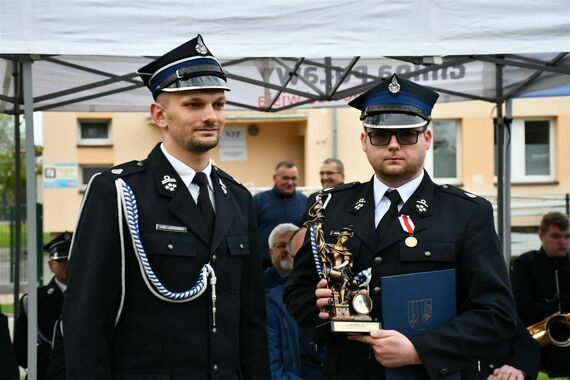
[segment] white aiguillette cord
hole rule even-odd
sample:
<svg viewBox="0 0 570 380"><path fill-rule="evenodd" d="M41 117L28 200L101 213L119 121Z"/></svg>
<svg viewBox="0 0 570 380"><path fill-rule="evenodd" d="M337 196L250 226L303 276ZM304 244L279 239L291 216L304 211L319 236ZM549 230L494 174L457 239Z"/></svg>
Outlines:
<svg viewBox="0 0 570 380"><path fill-rule="evenodd" d="M124 304L125 292L125 248L123 226L123 209L131 237L134 252L138 262L142 277L150 291L158 298L165 301L177 303L188 302L197 298L204 293L207 287L207 278L210 277L212 308L212 318L213 328L216 324L216 291L215 287L217 279L213 268L208 261L201 269L199 278L191 289L183 292L176 292L168 290L161 282L156 275L151 267L140 238L138 226L138 211L135 196L128 184L120 178L115 181L117 192L117 202L119 229L121 242L122 266L121 276L122 292L119 310L114 324L118 323L121 312Z"/></svg>

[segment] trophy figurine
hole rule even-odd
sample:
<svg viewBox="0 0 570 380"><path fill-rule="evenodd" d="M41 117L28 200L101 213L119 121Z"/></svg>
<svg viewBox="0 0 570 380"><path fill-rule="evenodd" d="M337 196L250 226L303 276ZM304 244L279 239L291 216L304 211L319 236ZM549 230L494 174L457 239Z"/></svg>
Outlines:
<svg viewBox="0 0 570 380"><path fill-rule="evenodd" d="M380 323L372 320L369 314L372 310L373 304L371 298L363 290L369 281L370 269L355 275L353 271L353 255L345 245L353 235L352 226L347 226L341 229L334 244L325 242L324 237L323 226L325 219L324 210L328 200L324 202L319 193L314 204L309 211L309 220L305 223L309 231L314 260L320 279L327 279L328 287L332 292L332 303L327 309L331 319L319 328L330 325L331 332L369 332L380 328Z"/></svg>

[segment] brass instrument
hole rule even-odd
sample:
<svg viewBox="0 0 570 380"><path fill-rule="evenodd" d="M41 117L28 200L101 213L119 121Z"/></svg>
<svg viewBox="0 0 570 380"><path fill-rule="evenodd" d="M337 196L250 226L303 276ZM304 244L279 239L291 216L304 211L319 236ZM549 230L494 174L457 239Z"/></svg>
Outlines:
<svg viewBox="0 0 570 380"><path fill-rule="evenodd" d="M563 314L556 312L543 320L527 327L527 329L532 337L539 343L540 347L544 347L551 343L559 347L570 347L570 313Z"/></svg>

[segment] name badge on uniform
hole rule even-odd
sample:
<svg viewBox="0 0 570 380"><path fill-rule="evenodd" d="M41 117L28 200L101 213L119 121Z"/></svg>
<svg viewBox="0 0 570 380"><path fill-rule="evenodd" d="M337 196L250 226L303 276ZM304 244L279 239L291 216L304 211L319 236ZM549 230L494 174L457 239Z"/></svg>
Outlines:
<svg viewBox="0 0 570 380"><path fill-rule="evenodd" d="M415 226L413 222L409 216L403 214L398 217L403 230L409 234L409 235L404 241L406 246L411 248L416 247L418 243L417 238L413 235L415 228Z"/></svg>
<svg viewBox="0 0 570 380"><path fill-rule="evenodd" d="M158 231L177 232L182 233L186 233L187 231L187 227L185 226L179 226L160 224L156 224L156 230Z"/></svg>

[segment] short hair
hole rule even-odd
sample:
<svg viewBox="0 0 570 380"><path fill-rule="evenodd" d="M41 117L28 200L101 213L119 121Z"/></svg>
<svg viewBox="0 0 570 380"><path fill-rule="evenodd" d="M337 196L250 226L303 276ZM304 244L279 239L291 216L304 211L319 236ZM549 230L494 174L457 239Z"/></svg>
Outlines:
<svg viewBox="0 0 570 380"><path fill-rule="evenodd" d="M545 214L542 218L539 228L539 233L545 233L550 226L555 226L563 230L569 230L569 220L568 216L560 212L554 211L553 212L549 212Z"/></svg>
<svg viewBox="0 0 570 380"><path fill-rule="evenodd" d="M291 168L296 167L295 163L293 161L289 160L284 160L279 162L278 162L275 168L275 172L276 171L281 167Z"/></svg>
<svg viewBox="0 0 570 380"><path fill-rule="evenodd" d="M271 232L268 238L268 242L269 248L272 248L275 240L276 236L285 234L290 232L294 232L300 229L297 225L290 223L283 223L278 225L271 231Z"/></svg>
<svg viewBox="0 0 570 380"><path fill-rule="evenodd" d="M336 158L328 158L323 161L323 164L330 164L334 163L337 167L340 173L344 173L344 166L342 161Z"/></svg>

